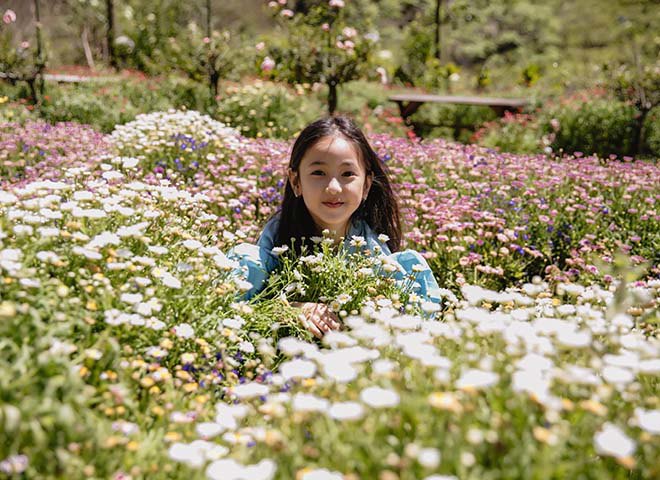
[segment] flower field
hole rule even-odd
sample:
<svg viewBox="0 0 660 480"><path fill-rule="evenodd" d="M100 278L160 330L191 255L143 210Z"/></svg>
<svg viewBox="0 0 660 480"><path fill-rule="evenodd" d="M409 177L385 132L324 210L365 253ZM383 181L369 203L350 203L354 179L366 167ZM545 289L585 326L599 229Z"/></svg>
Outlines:
<svg viewBox="0 0 660 480"><path fill-rule="evenodd" d="M300 289L326 297L347 326L315 343L298 323L297 312L276 293L245 302L239 296L249 288L229 250L256 240L265 222L280 204L289 142L247 139L220 123L190 110L146 114L104 136L81 124L0 124L0 478L298 479L656 478L660 473L660 341L658 337L660 214L658 210L660 167L651 162L503 154L470 145L375 136L370 139L391 173L404 211L405 246L423 253L446 292L441 306L427 304L387 277L388 268L358 257L359 270L320 251L274 276L267 294L281 290L293 299Z"/></svg>

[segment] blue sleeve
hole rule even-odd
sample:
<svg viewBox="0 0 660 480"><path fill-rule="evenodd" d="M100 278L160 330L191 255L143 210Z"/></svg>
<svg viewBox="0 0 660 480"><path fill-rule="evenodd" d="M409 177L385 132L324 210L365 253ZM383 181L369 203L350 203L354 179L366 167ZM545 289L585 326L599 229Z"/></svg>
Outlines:
<svg viewBox="0 0 660 480"><path fill-rule="evenodd" d="M395 272L393 276L398 280L405 280L411 275L415 277L415 281L413 285L413 292L421 296L424 300L439 304L443 295L441 290L425 258L420 254L413 250L406 250L394 253L388 256L397 262L402 268Z"/></svg>
<svg viewBox="0 0 660 480"><path fill-rule="evenodd" d="M243 294L242 299L247 301L262 290L265 286L268 276L277 266L278 262L277 257L271 252L274 246L275 224L271 221L265 227L256 245L248 243L242 243L229 250L227 257L237 261L240 266L233 271L234 275L248 282L252 285L250 289Z"/></svg>

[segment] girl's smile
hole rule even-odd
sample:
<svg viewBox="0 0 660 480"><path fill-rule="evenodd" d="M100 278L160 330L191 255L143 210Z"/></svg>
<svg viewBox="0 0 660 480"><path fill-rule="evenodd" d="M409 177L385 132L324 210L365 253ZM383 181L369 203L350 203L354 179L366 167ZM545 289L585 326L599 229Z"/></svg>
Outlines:
<svg viewBox="0 0 660 480"><path fill-rule="evenodd" d="M327 229L335 232L334 236L335 240L346 236L350 220L353 214L367 197L371 185L372 179L360 157L358 148L350 141L340 135L322 137L305 152L297 172L289 171L289 180L296 196L301 195L306 207L317 226L320 230Z"/></svg>

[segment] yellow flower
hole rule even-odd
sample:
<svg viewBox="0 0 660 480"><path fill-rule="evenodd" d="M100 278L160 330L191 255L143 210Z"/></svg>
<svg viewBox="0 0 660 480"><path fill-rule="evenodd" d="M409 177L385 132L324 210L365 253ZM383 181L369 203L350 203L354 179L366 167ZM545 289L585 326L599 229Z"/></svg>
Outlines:
<svg viewBox="0 0 660 480"><path fill-rule="evenodd" d="M453 393L447 392L434 392L429 395L428 400L431 406L437 409L442 410L450 411L454 413L459 414L463 412L463 408L460 402L457 397Z"/></svg>
<svg viewBox="0 0 660 480"><path fill-rule="evenodd" d="M270 447L280 447L284 445L284 437L279 431L275 430L267 430L265 436L265 443Z"/></svg>
<svg viewBox="0 0 660 480"><path fill-rule="evenodd" d="M557 436L550 430L539 426L535 426L533 430L533 434L535 439L540 442L545 443L549 445L555 445L557 442Z"/></svg>
<svg viewBox="0 0 660 480"><path fill-rule="evenodd" d="M195 392L198 388L198 384L195 382L190 382L192 383L187 383L183 385L183 389L186 393L190 393Z"/></svg>
<svg viewBox="0 0 660 480"><path fill-rule="evenodd" d="M561 399L562 407L562 408L567 411L572 411L574 408L574 402L569 399L563 398Z"/></svg>
<svg viewBox="0 0 660 480"><path fill-rule="evenodd" d="M300 480L308 473L313 471L311 468L307 467L301 469L296 472L296 480Z"/></svg>
<svg viewBox="0 0 660 480"><path fill-rule="evenodd" d="M138 448L139 447L139 443L133 440L131 441L129 441L126 446L127 450L132 451L136 451Z"/></svg>
<svg viewBox="0 0 660 480"><path fill-rule="evenodd" d="M313 378L306 378L308 379L303 379L302 384L305 387L312 387L316 385L316 380Z"/></svg>
<svg viewBox="0 0 660 480"><path fill-rule="evenodd" d="M122 439L116 436L111 436L106 439L106 440L103 446L106 448L113 448L118 445L121 444Z"/></svg>
<svg viewBox="0 0 660 480"><path fill-rule="evenodd" d="M601 416L606 416L608 409L604 405L599 402L589 399L591 400L585 400L580 403L580 406L584 409L596 415Z"/></svg>
<svg viewBox="0 0 660 480"><path fill-rule="evenodd" d="M11 318L15 316L16 314L16 309L13 303L7 301L3 301L0 305L0 318Z"/></svg>
<svg viewBox="0 0 660 480"><path fill-rule="evenodd" d="M201 405L205 404L209 399L209 396L203 394L196 397L195 398L195 402Z"/></svg>
<svg viewBox="0 0 660 480"><path fill-rule="evenodd" d="M141 386L145 388L149 388L153 386L155 383L155 381L150 377L144 377L140 382Z"/></svg>
<svg viewBox="0 0 660 480"><path fill-rule="evenodd" d="M625 468L626 468L630 470L634 469L636 465L636 460L631 456L627 456L625 457L620 457L616 458L616 461Z"/></svg>
<svg viewBox="0 0 660 480"><path fill-rule="evenodd" d="M186 371L182 370L178 370L175 375L178 378L182 380L187 381L191 379L191 378L190 374Z"/></svg>

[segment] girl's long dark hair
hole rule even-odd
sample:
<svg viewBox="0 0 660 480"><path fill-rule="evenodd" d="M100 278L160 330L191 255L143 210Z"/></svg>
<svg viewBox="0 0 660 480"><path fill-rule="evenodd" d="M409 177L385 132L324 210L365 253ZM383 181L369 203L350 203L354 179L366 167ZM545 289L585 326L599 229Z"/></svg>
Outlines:
<svg viewBox="0 0 660 480"><path fill-rule="evenodd" d="M402 238L400 216L397 200L390 183L386 169L362 132L351 119L341 116L323 118L312 123L303 130L295 141L290 158L289 167L292 171L299 173L300 164L307 150L322 138L329 136L340 136L353 143L357 148L366 167L367 175L371 172L373 180L367 198L353 214L351 221L356 217L365 221L377 235L383 233L389 237L387 244L392 252L400 250ZM302 196L296 197L289 181L287 181L280 212L280 220L275 240L277 245L291 245L291 238L295 239L294 251L299 254L303 245L309 245L311 236L321 236L321 232L313 220L305 204Z"/></svg>

